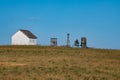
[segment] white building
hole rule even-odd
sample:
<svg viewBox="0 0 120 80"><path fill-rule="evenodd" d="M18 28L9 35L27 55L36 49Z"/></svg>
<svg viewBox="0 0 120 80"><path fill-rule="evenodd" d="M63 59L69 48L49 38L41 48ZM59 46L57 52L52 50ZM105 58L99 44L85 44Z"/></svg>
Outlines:
<svg viewBox="0 0 120 80"><path fill-rule="evenodd" d="M23 30L21 29L15 33L12 37L12 45L37 45L37 38L34 34L27 30Z"/></svg>

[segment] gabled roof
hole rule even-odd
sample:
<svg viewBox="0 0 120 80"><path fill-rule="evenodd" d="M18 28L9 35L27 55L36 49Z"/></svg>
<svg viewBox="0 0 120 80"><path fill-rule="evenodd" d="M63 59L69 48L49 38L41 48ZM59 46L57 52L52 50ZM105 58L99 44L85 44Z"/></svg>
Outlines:
<svg viewBox="0 0 120 80"><path fill-rule="evenodd" d="M28 38L37 39L37 37L32 33L28 30L26 30L20 29L20 31L24 33Z"/></svg>

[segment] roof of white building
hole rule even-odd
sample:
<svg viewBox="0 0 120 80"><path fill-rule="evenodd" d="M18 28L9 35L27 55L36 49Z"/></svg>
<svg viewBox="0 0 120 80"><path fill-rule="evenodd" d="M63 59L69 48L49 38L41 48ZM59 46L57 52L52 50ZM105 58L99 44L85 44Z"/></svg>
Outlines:
<svg viewBox="0 0 120 80"><path fill-rule="evenodd" d="M20 29L20 31L24 33L28 38L37 39L37 38L33 33L28 30L26 30Z"/></svg>

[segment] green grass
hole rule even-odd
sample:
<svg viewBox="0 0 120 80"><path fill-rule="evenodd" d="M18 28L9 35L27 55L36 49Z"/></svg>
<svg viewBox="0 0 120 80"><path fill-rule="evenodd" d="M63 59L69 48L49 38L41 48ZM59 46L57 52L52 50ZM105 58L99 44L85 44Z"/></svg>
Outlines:
<svg viewBox="0 0 120 80"><path fill-rule="evenodd" d="M113 50L95 49L84 49L61 47L52 47L34 46L0 46L0 80L120 80L120 50Z"/></svg>

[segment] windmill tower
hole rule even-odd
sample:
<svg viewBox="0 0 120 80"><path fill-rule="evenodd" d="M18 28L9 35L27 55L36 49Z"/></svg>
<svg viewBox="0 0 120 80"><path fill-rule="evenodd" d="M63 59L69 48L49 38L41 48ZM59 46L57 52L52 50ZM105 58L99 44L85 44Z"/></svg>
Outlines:
<svg viewBox="0 0 120 80"><path fill-rule="evenodd" d="M68 32L67 35L67 45L65 46L70 47L70 36L69 38L70 34Z"/></svg>

